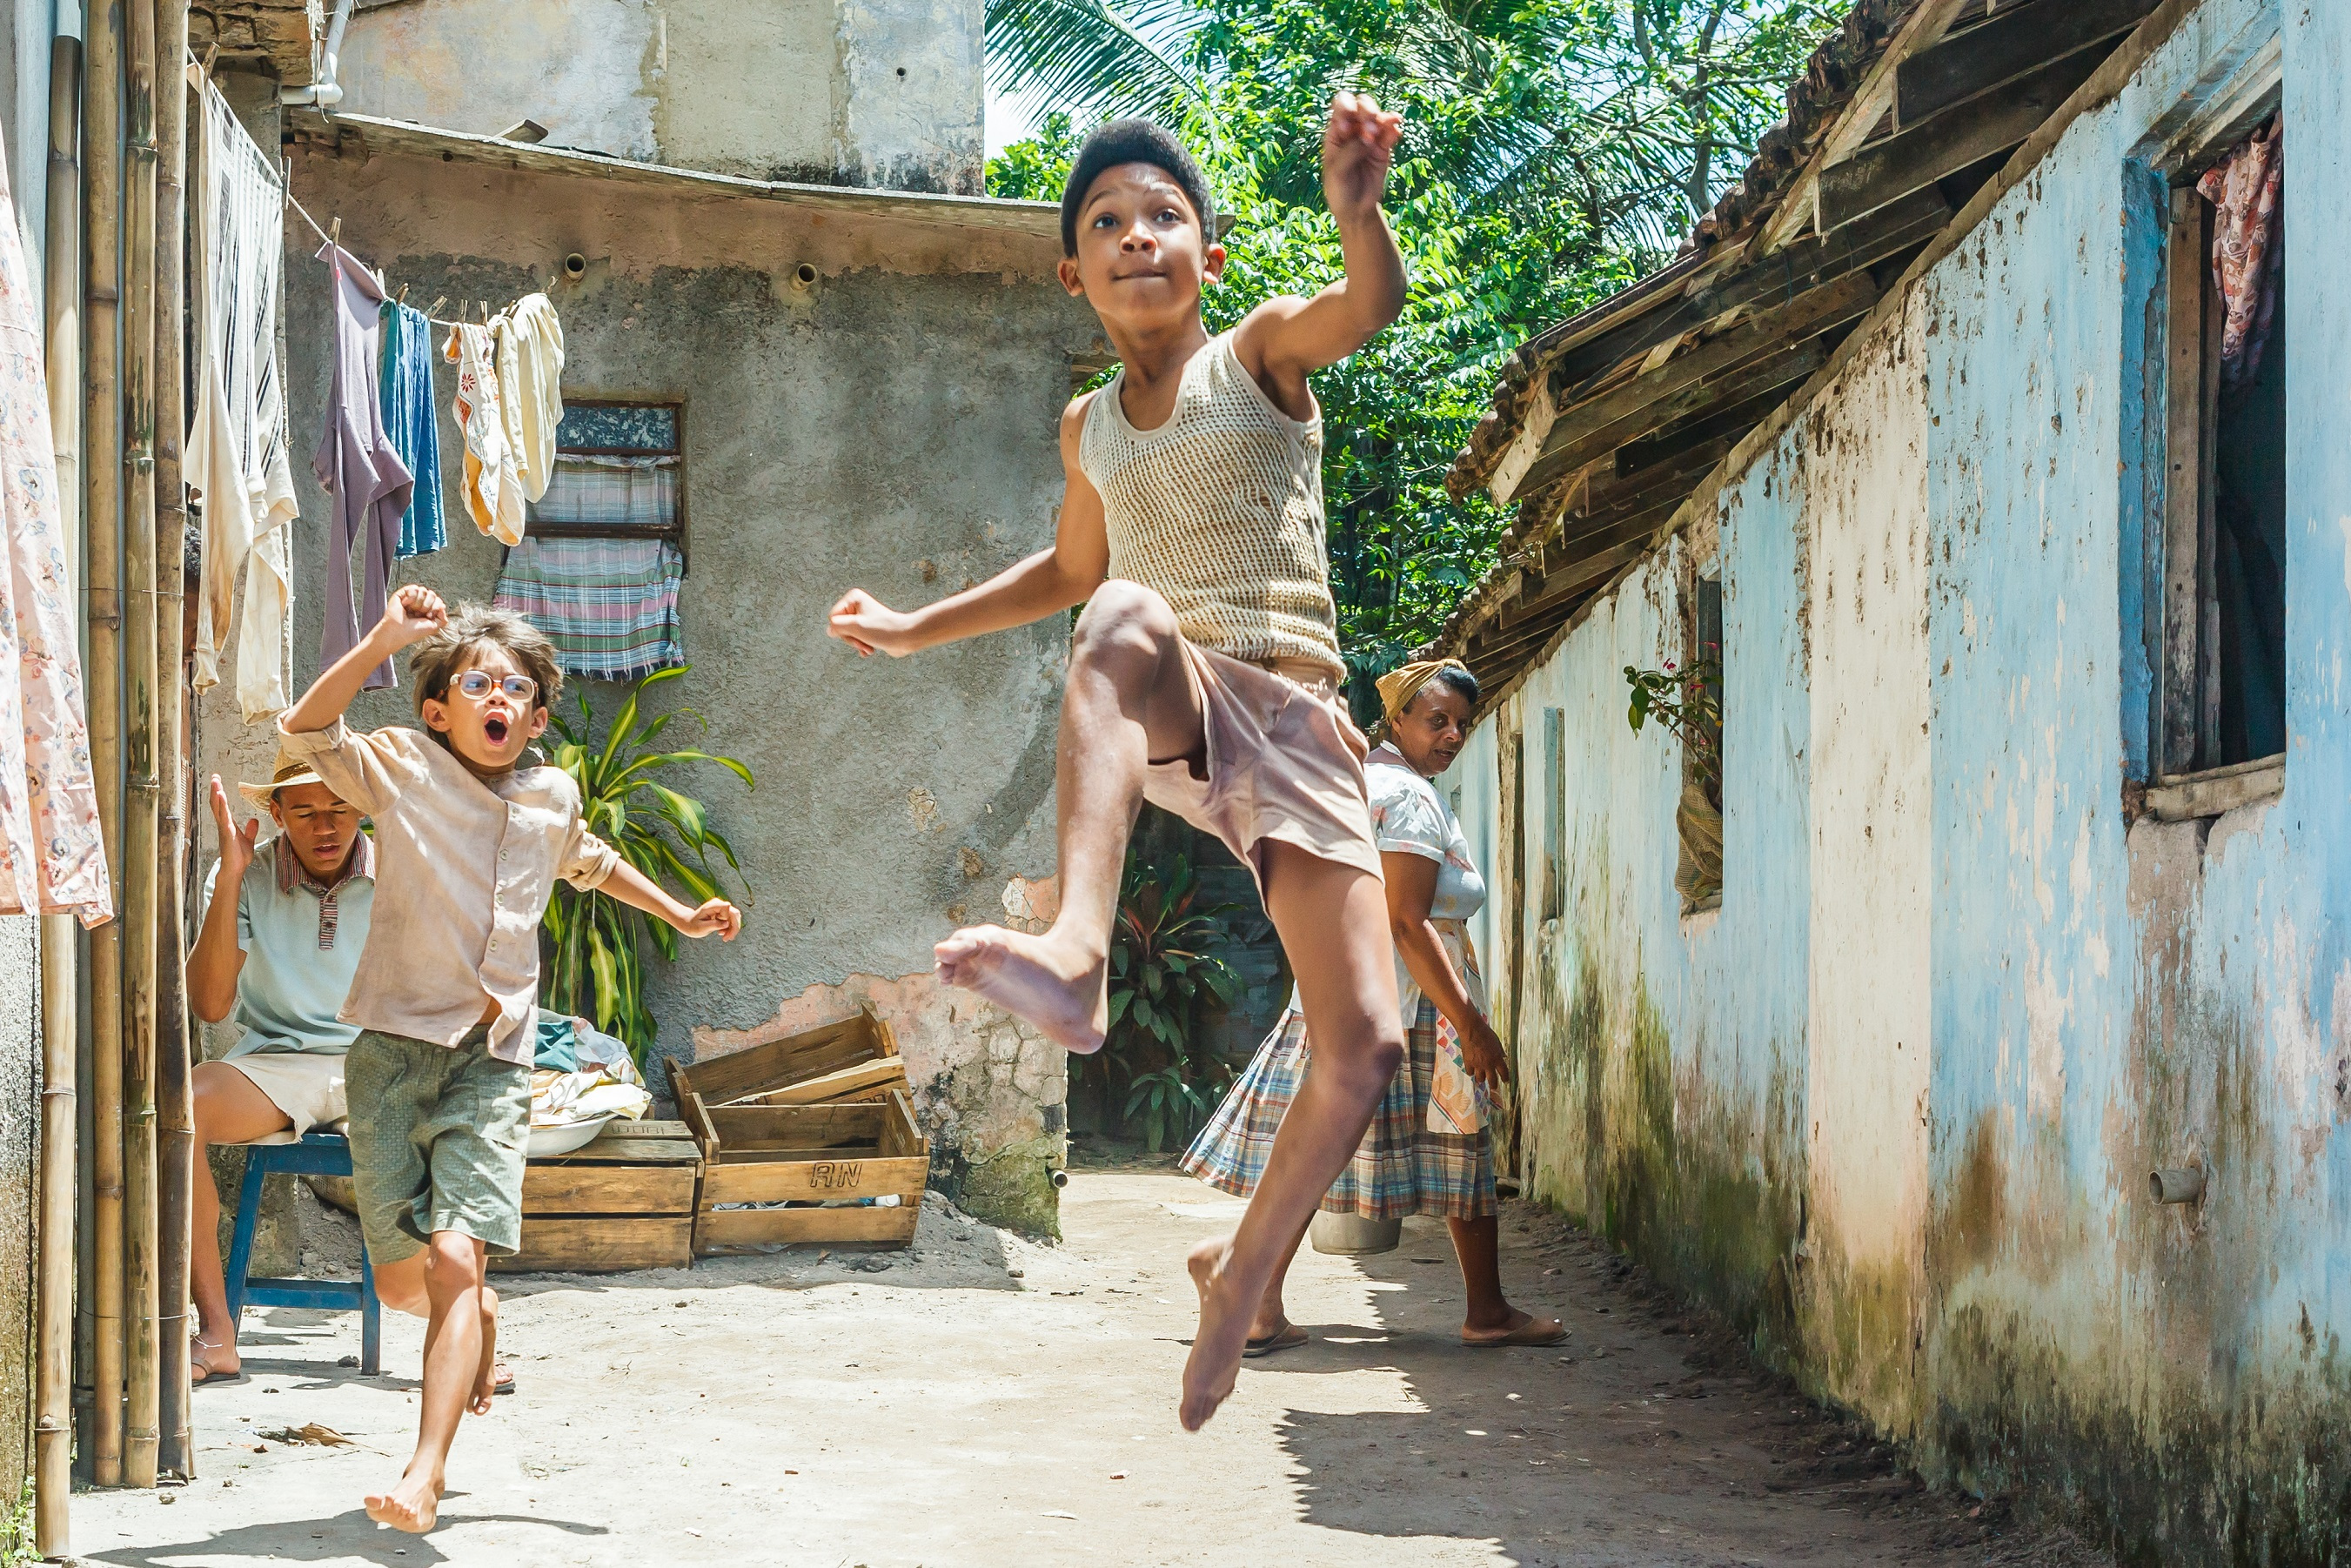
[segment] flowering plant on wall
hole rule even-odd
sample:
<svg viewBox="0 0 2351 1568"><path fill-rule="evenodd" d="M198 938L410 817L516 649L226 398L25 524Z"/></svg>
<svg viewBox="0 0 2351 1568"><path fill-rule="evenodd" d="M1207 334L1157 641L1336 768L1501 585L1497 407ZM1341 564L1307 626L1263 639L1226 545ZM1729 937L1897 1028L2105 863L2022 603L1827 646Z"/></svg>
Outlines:
<svg viewBox="0 0 2351 1568"><path fill-rule="evenodd" d="M657 750L655 742L681 714L708 728L700 713L687 708L641 719L641 700L649 687L686 674L690 665L682 664L655 672L634 684L598 744L594 715L584 691L575 686L578 715L552 714L553 764L570 775L580 789L582 823L647 877L684 886L696 902L723 895L713 851L739 876L740 868L728 840L708 822L703 802L660 781L656 775L697 763L716 763L755 788L753 772L738 759L695 749ZM602 894L559 884L541 925L547 954L541 998L550 1010L583 1017L626 1041L641 1070L659 1026L644 1001L643 981L648 944L666 960L677 957L677 935L671 927ZM735 901L749 906L747 892Z"/></svg>

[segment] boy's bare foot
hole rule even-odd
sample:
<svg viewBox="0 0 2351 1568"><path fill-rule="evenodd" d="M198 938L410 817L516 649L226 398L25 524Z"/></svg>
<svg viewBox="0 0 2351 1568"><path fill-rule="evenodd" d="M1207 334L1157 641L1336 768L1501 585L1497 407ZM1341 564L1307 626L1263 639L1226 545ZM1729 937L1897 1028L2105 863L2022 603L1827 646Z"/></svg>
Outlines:
<svg viewBox="0 0 2351 1568"><path fill-rule="evenodd" d="M1233 1239L1226 1236L1199 1243L1187 1257L1187 1266L1200 1298L1200 1323L1184 1370L1179 1419L1186 1431L1198 1431L1233 1391L1253 1314L1249 1304L1237 1301L1225 1274Z"/></svg>
<svg viewBox="0 0 2351 1568"><path fill-rule="evenodd" d="M366 1496L363 1503L370 1519L409 1533L421 1534L430 1531L437 1521L437 1507L443 1487L439 1477L413 1466L389 1493Z"/></svg>
<svg viewBox="0 0 2351 1568"><path fill-rule="evenodd" d="M1102 1048L1107 1028L1105 964L1101 956L1074 956L1051 939L986 925L963 929L935 946L937 977L948 985L972 990L1029 1022L1070 1052L1088 1055Z"/></svg>

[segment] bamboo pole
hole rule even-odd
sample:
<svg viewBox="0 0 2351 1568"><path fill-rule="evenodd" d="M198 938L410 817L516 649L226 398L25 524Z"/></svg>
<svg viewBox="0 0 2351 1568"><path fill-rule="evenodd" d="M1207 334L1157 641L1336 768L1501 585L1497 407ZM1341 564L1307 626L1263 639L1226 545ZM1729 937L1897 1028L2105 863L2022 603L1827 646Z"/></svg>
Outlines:
<svg viewBox="0 0 2351 1568"><path fill-rule="evenodd" d="M157 869L157 1068L160 1248L159 1466L164 1472L193 1479L194 1469L190 1416L191 1375L189 1322L193 1162L191 1037L184 992L185 862L189 803L186 756L185 504L182 448L185 427L185 183L186 172L188 0L161 0L156 57L158 179L155 346L156 401L159 860Z"/></svg>
<svg viewBox="0 0 2351 1568"><path fill-rule="evenodd" d="M101 1L88 11L85 52L84 135L86 275L84 466L89 654L89 719L96 790L116 909L122 909L122 635L121 446L118 336L120 317L121 72L120 8ZM99 1486L121 1483L124 1448L122 1001L124 921L120 918L90 933L90 971L93 1225L91 1475Z"/></svg>
<svg viewBox="0 0 2351 1568"><path fill-rule="evenodd" d="M127 0L122 47L127 136L123 239L123 405L126 495L124 560L124 1008L127 1017L124 1081L126 1301L126 1415L124 1482L152 1489L159 1476L161 1284L156 1090L158 946L159 707L167 699L159 683L157 496L155 463L155 378L158 164L155 137L157 0Z"/></svg>
<svg viewBox="0 0 2351 1568"><path fill-rule="evenodd" d="M50 915L41 920L42 1098L35 1414L35 1551L45 1559L68 1555L72 1446L71 1390L75 1323L77 1171L77 926L71 915ZM69 521L78 514L79 249L79 39L61 35L52 41L45 254L47 374L60 502Z"/></svg>

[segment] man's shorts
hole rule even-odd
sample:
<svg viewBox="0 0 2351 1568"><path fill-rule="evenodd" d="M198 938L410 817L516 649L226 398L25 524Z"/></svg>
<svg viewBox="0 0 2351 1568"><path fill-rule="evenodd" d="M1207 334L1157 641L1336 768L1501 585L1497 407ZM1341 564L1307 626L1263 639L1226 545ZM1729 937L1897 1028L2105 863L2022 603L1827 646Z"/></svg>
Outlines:
<svg viewBox="0 0 2351 1568"><path fill-rule="evenodd" d="M291 1121L291 1127L250 1141L257 1145L294 1144L313 1128L330 1128L348 1115L346 1093L346 1058L342 1053L319 1051L258 1051L222 1060L219 1064L239 1071Z"/></svg>
<svg viewBox="0 0 2351 1568"><path fill-rule="evenodd" d="M413 1256L434 1231L455 1231L478 1239L492 1255L512 1255L520 1246L522 1194L530 1108L529 1070L489 1055L486 1026L481 1026L454 1047L370 1030L361 1031L350 1049L346 1075L351 1114L350 1138L362 1236L372 1261L379 1266Z"/></svg>

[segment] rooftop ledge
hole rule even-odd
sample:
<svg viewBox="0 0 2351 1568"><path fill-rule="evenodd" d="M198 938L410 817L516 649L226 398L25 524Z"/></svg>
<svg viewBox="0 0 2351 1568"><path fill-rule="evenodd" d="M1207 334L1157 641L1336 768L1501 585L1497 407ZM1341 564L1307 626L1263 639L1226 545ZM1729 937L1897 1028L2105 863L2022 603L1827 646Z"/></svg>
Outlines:
<svg viewBox="0 0 2351 1568"><path fill-rule="evenodd" d="M790 182L763 181L633 161L597 152L517 141L359 114L338 113L329 118L313 110L288 110L288 123L317 138L332 130L340 137L355 134L366 154L426 157L515 171L585 177L661 186L677 193L743 197L830 212L935 226L1015 233L1060 245L1060 216L1058 204Z"/></svg>

